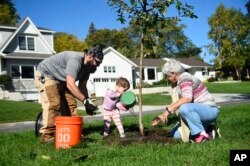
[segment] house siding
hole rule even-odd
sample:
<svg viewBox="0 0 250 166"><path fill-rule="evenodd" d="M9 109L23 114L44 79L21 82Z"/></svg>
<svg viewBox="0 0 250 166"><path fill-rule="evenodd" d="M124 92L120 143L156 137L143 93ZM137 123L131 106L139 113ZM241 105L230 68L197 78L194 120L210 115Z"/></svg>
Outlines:
<svg viewBox="0 0 250 166"><path fill-rule="evenodd" d="M53 46L54 45L53 38L53 34L51 33L45 33L43 32L42 34L44 38L50 46Z"/></svg>
<svg viewBox="0 0 250 166"><path fill-rule="evenodd" d="M87 87L90 93L96 93L96 96L101 97L103 97L105 93L107 88L115 88L115 80L120 77L122 77L127 78L130 83L130 89L133 89L134 85L133 76L133 65L132 65L121 56L112 51L109 51L105 53L104 58L102 63L94 74L91 74L90 78L88 82ZM107 66L115 67L115 72L104 72L104 67ZM95 79L97 79L101 82L94 82ZM112 78L113 82L110 82Z"/></svg>
<svg viewBox="0 0 250 166"><path fill-rule="evenodd" d="M13 30L9 30L1 28L0 29L1 40L0 43L0 47L1 49L5 42L6 42L13 32Z"/></svg>
<svg viewBox="0 0 250 166"><path fill-rule="evenodd" d="M8 40L9 37L13 34L14 30L10 29L2 28L0 26L0 31L2 38L2 43L0 43L1 44L0 47L2 47L4 43Z"/></svg>

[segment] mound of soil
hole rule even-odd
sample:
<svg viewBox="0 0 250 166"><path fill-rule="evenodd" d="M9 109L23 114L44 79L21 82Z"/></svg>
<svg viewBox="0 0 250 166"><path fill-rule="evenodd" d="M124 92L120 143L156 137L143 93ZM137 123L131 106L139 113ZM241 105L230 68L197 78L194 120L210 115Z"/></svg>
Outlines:
<svg viewBox="0 0 250 166"><path fill-rule="evenodd" d="M116 132L115 134L112 133L107 137L104 139L105 143L110 144L114 144L129 145L133 143L145 143L149 142L160 143L173 143L174 141L175 140L171 137L170 136L170 131L160 128L154 128L150 130L144 130L144 136L141 135L139 131L130 131L126 132L126 138L120 139Z"/></svg>

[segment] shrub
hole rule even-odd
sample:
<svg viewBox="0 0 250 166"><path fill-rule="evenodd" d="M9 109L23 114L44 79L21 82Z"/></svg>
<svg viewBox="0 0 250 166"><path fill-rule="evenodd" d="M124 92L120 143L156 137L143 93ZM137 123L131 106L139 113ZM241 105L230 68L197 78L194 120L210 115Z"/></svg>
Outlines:
<svg viewBox="0 0 250 166"><path fill-rule="evenodd" d="M168 84L166 79L163 79L157 82L154 82L153 85L164 86L166 86Z"/></svg>
<svg viewBox="0 0 250 166"><path fill-rule="evenodd" d="M0 84L5 84L11 81L13 79L8 75L0 75Z"/></svg>
<svg viewBox="0 0 250 166"><path fill-rule="evenodd" d="M211 77L207 79L207 82L215 82L216 80L216 78L212 77Z"/></svg>
<svg viewBox="0 0 250 166"><path fill-rule="evenodd" d="M148 88L152 87L152 85L146 82L142 82L142 88ZM137 83L136 88L139 88L139 85Z"/></svg>

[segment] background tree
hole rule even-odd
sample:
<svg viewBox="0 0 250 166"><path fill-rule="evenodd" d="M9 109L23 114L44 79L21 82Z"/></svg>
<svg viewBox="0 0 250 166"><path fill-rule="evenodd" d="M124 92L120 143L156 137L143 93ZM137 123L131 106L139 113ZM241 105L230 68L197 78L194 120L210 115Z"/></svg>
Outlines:
<svg viewBox="0 0 250 166"><path fill-rule="evenodd" d="M175 57L188 57L186 58L191 57L198 57L196 58L201 59L199 56L199 55L202 51L201 48L199 48L194 46L192 47L187 48L184 50L182 50L174 54Z"/></svg>
<svg viewBox="0 0 250 166"><path fill-rule="evenodd" d="M15 25L20 19L19 14L18 14L14 5L11 0L0 0L0 24L13 25Z"/></svg>
<svg viewBox="0 0 250 166"><path fill-rule="evenodd" d="M96 28L93 22L92 21L89 27L88 34L91 34L95 32L96 30Z"/></svg>
<svg viewBox="0 0 250 166"><path fill-rule="evenodd" d="M193 54L189 55L182 55L186 52L187 53L193 53L196 51L194 50L195 46L188 37L184 35L184 28L186 28L186 26L182 24L183 25L178 26L176 20L174 23L171 19L170 23L167 24L172 26L166 26L168 27L164 29L163 32L165 39L165 45L166 55L171 56L193 56ZM191 51L192 49L193 51L193 52ZM196 55L198 55L197 53Z"/></svg>
<svg viewBox="0 0 250 166"><path fill-rule="evenodd" d="M80 42L76 36L62 32L59 32L54 34L54 48L56 52L59 52L67 50L76 51L78 51L83 52L89 48L87 44L87 43L81 41Z"/></svg>
<svg viewBox="0 0 250 166"><path fill-rule="evenodd" d="M240 81L241 77L241 72L246 62L246 60L249 55L246 50L246 49L249 44L249 37L250 31L249 20L241 11L234 9L236 8L227 9L224 5L220 5L216 10L216 12L210 17L208 22L210 27L210 30L208 34L209 38L214 42L215 50L217 51L217 55L215 61L218 68L228 67L232 67L235 69L237 77Z"/></svg>
<svg viewBox="0 0 250 166"><path fill-rule="evenodd" d="M131 57L134 55L130 53L133 52L134 43L133 42L129 37L126 31L124 30L117 30L101 29L97 29L99 30L95 30L95 32L89 33L85 39L85 40L88 45L101 44L105 47L111 46L112 47L120 52L127 57ZM131 51L128 51L129 50Z"/></svg>
<svg viewBox="0 0 250 166"><path fill-rule="evenodd" d="M178 0L160 0L162 1L156 0L131 0L127 3L122 0L108 0L108 4L113 7L117 9L118 16L118 20L123 24L126 20L125 14L126 12L131 23L136 25L139 27L140 41L141 44L140 49L140 64L139 75L140 79L139 84L139 113L140 131L141 135L144 135L144 130L142 122L142 63L145 52L144 51L144 45L147 45L147 40L152 39L151 41L157 42L157 39L160 34L160 30L165 26L164 21L169 20L166 16L168 7L172 5L176 7L180 16L187 16L192 18L196 17L191 10L192 10L192 6L186 4L184 5ZM154 39L150 38L153 33ZM150 29L150 34L149 32Z"/></svg>
<svg viewBox="0 0 250 166"><path fill-rule="evenodd" d="M188 53L194 48L193 53L194 51L195 53L196 48L189 38L184 35L184 31L183 29L187 27L184 24L178 25L178 20L174 19L169 19L164 21L162 24L166 24L160 29L159 28L160 34L155 35L155 34L150 32L153 30L154 32L154 29L148 29L148 36L145 40L144 50L145 54L144 58L154 58L167 57L183 55L185 52ZM137 50L140 50L140 34L137 32L141 30L140 29L136 24L131 24L134 22L132 21L130 25L126 28L126 30L129 35L129 37L133 40L136 45ZM140 56L140 52L136 52L136 56L134 57L138 57ZM198 55L197 53L196 56ZM190 55L185 55L188 56Z"/></svg>
<svg viewBox="0 0 250 166"><path fill-rule="evenodd" d="M249 81L250 77L250 56L248 56L246 61L246 65L245 69L246 73L246 79L248 79ZM246 6L247 10L247 15L249 21L250 19L250 0L249 0L245 6ZM250 53L250 42L247 47L247 48L246 52L249 53ZM250 35L249 33L249 37L250 39Z"/></svg>
<svg viewBox="0 0 250 166"><path fill-rule="evenodd" d="M144 58L150 58L171 57L176 57L180 56L185 57L196 56L202 51L198 48L196 48L189 38L185 36L183 29L187 26L183 25L178 25L178 20L169 19L164 21L166 25L160 31L162 36L157 36L153 33L150 32L155 30L153 29L148 30L149 36L145 37L144 46ZM140 33L137 32L141 29L135 24L131 24L127 27L120 30L100 29L96 30L92 22L90 25L89 32L85 40L89 44L87 45L92 45L98 43L102 43L105 47L110 46L116 49L125 56L129 58L138 58L140 55L140 44L141 46Z"/></svg>
<svg viewBox="0 0 250 166"><path fill-rule="evenodd" d="M250 0L246 3L245 7L246 6L248 12L248 16L250 16Z"/></svg>

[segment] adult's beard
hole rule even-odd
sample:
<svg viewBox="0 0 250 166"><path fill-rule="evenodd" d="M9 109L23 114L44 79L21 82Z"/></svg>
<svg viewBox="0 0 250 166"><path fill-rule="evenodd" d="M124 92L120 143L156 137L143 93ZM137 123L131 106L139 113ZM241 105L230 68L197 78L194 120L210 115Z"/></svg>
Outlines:
<svg viewBox="0 0 250 166"><path fill-rule="evenodd" d="M97 66L93 65L91 62L87 62L86 65L86 67L89 73L93 73L97 70Z"/></svg>
<svg viewBox="0 0 250 166"><path fill-rule="evenodd" d="M97 69L97 66L88 66L87 69L90 73L94 73Z"/></svg>

